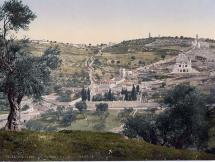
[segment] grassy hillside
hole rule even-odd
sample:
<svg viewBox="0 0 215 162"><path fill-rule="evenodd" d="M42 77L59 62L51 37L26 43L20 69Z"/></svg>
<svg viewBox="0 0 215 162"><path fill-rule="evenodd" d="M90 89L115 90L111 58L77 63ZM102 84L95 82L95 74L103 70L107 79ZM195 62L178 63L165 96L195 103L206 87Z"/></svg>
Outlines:
<svg viewBox="0 0 215 162"><path fill-rule="evenodd" d="M211 159L215 159L215 155L184 150L178 150L171 148L162 147L149 144L143 141L131 140L126 139L119 135L110 133L81 132L77 131L71 132L48 133L28 132L23 132L17 133L0 131L0 160L176 160L180 159L189 160L205 159L206 160Z"/></svg>

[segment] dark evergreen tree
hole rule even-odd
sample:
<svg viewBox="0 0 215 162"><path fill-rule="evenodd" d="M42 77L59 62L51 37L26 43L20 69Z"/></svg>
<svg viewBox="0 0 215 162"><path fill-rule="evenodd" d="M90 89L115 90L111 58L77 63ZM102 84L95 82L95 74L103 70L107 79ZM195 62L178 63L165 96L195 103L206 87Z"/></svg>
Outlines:
<svg viewBox="0 0 215 162"><path fill-rule="evenodd" d="M87 93L85 89L86 88L82 88L81 95L82 101L86 101L87 99Z"/></svg>
<svg viewBox="0 0 215 162"><path fill-rule="evenodd" d="M108 101L113 101L113 95L111 89L109 89L108 96Z"/></svg>
<svg viewBox="0 0 215 162"><path fill-rule="evenodd" d="M122 88L121 93L123 95L125 95L125 90L126 89Z"/></svg>
<svg viewBox="0 0 215 162"><path fill-rule="evenodd" d="M87 98L89 102L91 99L91 92L89 88L88 87L87 94Z"/></svg>
<svg viewBox="0 0 215 162"><path fill-rule="evenodd" d="M129 100L129 95L127 89L126 89L124 93L125 93L125 97L124 100L127 101Z"/></svg>
<svg viewBox="0 0 215 162"><path fill-rule="evenodd" d="M134 101L138 100L137 99L137 94L135 86L133 85L132 91L131 94L131 99Z"/></svg>
<svg viewBox="0 0 215 162"><path fill-rule="evenodd" d="M139 93L140 91L140 86L138 84L136 87L136 92Z"/></svg>

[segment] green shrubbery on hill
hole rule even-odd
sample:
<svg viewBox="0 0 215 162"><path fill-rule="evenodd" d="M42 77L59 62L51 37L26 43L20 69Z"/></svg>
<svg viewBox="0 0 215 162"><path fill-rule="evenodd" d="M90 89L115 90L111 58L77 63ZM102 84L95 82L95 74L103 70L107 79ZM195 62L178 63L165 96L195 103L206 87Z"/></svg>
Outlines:
<svg viewBox="0 0 215 162"><path fill-rule="evenodd" d="M149 144L141 140L130 140L126 139L120 135L109 133L82 132L78 131L68 131L53 133L44 133L32 132L26 131L17 133L15 132L10 132L0 131L0 160L176 160L180 159L187 160L200 160L198 159L205 160L214 159L215 155L208 154L200 152L196 152L184 150L178 150L171 148L163 147Z"/></svg>

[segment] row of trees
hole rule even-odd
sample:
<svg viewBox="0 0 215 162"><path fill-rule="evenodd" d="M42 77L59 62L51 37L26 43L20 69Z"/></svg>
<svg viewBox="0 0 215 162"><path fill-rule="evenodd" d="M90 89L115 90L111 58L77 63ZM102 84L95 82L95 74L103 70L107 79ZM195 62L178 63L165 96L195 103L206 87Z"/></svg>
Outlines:
<svg viewBox="0 0 215 162"><path fill-rule="evenodd" d="M195 88L191 86L187 85L178 85L172 90L168 92L165 98L165 103L168 107L166 110L155 118L149 118L149 119L142 115L138 115L133 117L131 116L125 121L124 134L131 138L140 137L144 139L144 140L153 144L158 144L168 146L172 146L179 149L183 148L187 148L194 147L198 149L202 149L206 148L207 144L208 136L208 117L206 103L206 97Z"/></svg>
<svg viewBox="0 0 215 162"><path fill-rule="evenodd" d="M138 84L137 86L133 85L132 90L130 93L127 89L122 89L121 94L124 95L124 100L127 101L136 101L137 100L137 96L140 91L140 88Z"/></svg>
<svg viewBox="0 0 215 162"><path fill-rule="evenodd" d="M96 101L115 101L116 99L115 95L114 94L110 88L108 92L107 92L103 95L99 94L92 97L94 98L91 100Z"/></svg>
<svg viewBox="0 0 215 162"><path fill-rule="evenodd" d="M81 92L81 95L82 101L90 101L91 99L91 93L89 88L86 90L84 87Z"/></svg>

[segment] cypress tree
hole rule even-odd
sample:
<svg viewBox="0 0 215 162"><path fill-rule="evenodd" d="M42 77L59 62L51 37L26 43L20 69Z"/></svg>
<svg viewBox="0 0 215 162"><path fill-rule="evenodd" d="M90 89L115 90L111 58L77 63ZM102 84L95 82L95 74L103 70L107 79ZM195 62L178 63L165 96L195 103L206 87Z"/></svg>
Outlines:
<svg viewBox="0 0 215 162"><path fill-rule="evenodd" d="M91 93L89 88L88 87L87 94L87 98L89 102L91 99L91 94L89 93Z"/></svg>
<svg viewBox="0 0 215 162"><path fill-rule="evenodd" d="M87 99L87 93L84 87L81 92L81 95L82 101L86 101Z"/></svg>
<svg viewBox="0 0 215 162"><path fill-rule="evenodd" d="M138 100L137 99L137 95L135 86L133 85L132 91L131 94L131 99L134 101Z"/></svg>
<svg viewBox="0 0 215 162"><path fill-rule="evenodd" d="M123 100L128 101L129 98L127 89L124 91L125 95L125 99Z"/></svg>
<svg viewBox="0 0 215 162"><path fill-rule="evenodd" d="M113 101L113 97L111 89L109 89L108 96L108 101Z"/></svg>
<svg viewBox="0 0 215 162"><path fill-rule="evenodd" d="M138 84L136 87L136 92L139 93L140 91L140 86Z"/></svg>

